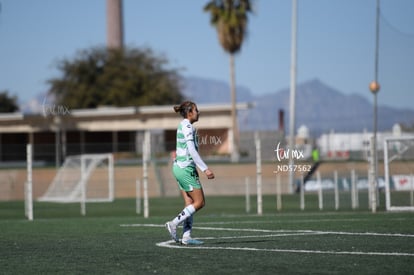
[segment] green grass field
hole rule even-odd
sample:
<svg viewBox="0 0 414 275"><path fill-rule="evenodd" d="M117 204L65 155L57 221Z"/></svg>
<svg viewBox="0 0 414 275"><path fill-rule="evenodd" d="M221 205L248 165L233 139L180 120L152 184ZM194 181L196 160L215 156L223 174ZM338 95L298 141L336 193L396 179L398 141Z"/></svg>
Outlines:
<svg viewBox="0 0 414 275"><path fill-rule="evenodd" d="M373 215L365 206L357 210L347 209L318 211L316 196L307 195L308 207L305 211L298 210L298 195L285 195L283 211L277 212L274 196L264 196L263 216L245 213L244 197L207 197L206 207L196 214L193 235L205 241L204 245L195 247L176 245L170 241L163 224L183 208L181 198L150 199L150 218L145 218L135 214L135 200L118 200L113 203L87 204L87 216L81 217L79 204L35 203L34 221L27 221L24 217L24 202L0 202L0 274L214 274L414 274L414 213L387 213L381 209ZM256 211L252 198L252 214Z"/></svg>

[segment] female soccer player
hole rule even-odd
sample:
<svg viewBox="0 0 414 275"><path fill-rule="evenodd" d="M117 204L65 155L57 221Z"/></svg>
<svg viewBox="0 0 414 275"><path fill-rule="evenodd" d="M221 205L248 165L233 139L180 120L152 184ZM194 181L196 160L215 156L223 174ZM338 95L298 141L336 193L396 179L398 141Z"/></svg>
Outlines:
<svg viewBox="0 0 414 275"><path fill-rule="evenodd" d="M196 131L192 124L198 120L199 116L199 112L195 103L190 101L186 101L178 106L174 106L174 111L179 114L184 118L178 126L177 130L176 157L172 169L185 203L185 207L173 220L166 223L166 227L172 237L177 243L180 241L177 235L177 229L178 225L183 224L183 235L181 241L182 244L191 245L198 245L204 242L191 238L191 232L193 220L193 214L202 208L205 204L204 193L199 178L196 166L205 173L208 179L214 179L214 173L208 167L201 158L198 152L198 144Z"/></svg>

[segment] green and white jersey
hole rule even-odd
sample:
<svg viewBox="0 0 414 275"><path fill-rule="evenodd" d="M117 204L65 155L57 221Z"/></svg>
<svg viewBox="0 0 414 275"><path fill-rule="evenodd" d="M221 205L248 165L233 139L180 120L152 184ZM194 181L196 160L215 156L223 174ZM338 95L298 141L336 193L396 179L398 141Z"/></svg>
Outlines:
<svg viewBox="0 0 414 275"><path fill-rule="evenodd" d="M198 141L197 132L188 119L183 119L178 126L177 130L176 151L176 162L179 167L184 168L190 166L196 167L196 165L203 171L207 170L207 166L202 160L198 153Z"/></svg>

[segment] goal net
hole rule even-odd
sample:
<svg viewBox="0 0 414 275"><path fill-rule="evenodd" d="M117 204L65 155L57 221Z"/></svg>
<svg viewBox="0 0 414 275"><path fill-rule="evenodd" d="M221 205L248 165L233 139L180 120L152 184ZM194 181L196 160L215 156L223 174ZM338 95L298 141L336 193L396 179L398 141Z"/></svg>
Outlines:
<svg viewBox="0 0 414 275"><path fill-rule="evenodd" d="M58 171L54 179L43 196L37 199L40 201L68 203L73 202L109 202L114 200L114 167L112 154L82 154L84 155L68 156L62 166Z"/></svg>
<svg viewBox="0 0 414 275"><path fill-rule="evenodd" d="M384 167L386 199L386 210L391 211L414 211L414 199L413 195L414 187L414 136L404 136L400 137L392 137L384 139Z"/></svg>

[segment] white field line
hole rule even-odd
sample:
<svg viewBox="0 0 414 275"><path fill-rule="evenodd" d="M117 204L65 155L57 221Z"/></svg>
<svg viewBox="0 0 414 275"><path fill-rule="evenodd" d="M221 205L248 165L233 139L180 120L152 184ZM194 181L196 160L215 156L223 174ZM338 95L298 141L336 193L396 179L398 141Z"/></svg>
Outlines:
<svg viewBox="0 0 414 275"><path fill-rule="evenodd" d="M249 232L275 233L297 233L320 234L344 235L365 236L373 236L396 237L403 237L414 238L414 234L387 233L365 232L354 232L332 231L306 230L275 230L257 229L235 228L208 227L194 227L192 228L200 230L221 231ZM156 224L121 224L120 227L165 227L164 225Z"/></svg>
<svg viewBox="0 0 414 275"><path fill-rule="evenodd" d="M283 220L262 221L251 220L249 221L237 221L238 224L279 224L300 223L308 223L331 222L329 223L336 222L354 222L365 221L368 219L360 218L343 218L341 219L321 219L291 220L287 220L283 219ZM218 222L212 221L214 222L198 222L196 223L200 225L217 224L232 224L236 223L231 221L227 222ZM405 221L410 219L402 218L395 218L393 219L388 219L391 221Z"/></svg>
<svg viewBox="0 0 414 275"><path fill-rule="evenodd" d="M323 234L332 235L368 236L393 237L404 237L413 238L414 235L410 234L388 233L364 232L323 231L305 230L276 230L228 228L206 227L193 227L198 230L221 231L248 232L265 233L274 233L272 234L235 236L219 237L213 237L197 238L207 240L230 239L253 238L285 237L286 236L325 235ZM335 251L292 249L276 249L262 248L240 247L216 246L208 246L204 245L198 246L192 246L178 245L172 240L160 242L155 245L166 248L177 249L196 249L219 250L259 251L269 252L290 253L324 254L347 255L358 255L381 256L407 256L414 257L414 253L398 252L374 252L352 251ZM164 227L164 225L156 224L121 224L120 227Z"/></svg>
<svg viewBox="0 0 414 275"><path fill-rule="evenodd" d="M228 250L251 251L275 252L284 253L294 253L317 254L324 254L347 255L358 255L381 256L409 256L414 257L414 253L389 252L373 252L351 251L332 251L310 250L305 250L297 249L299 250L291 249L267 249L244 247L212 247L201 245L203 246L193 246L175 245L174 246L175 242L171 240L170 241L162 242L155 244L160 247L180 249L195 249L218 250Z"/></svg>

